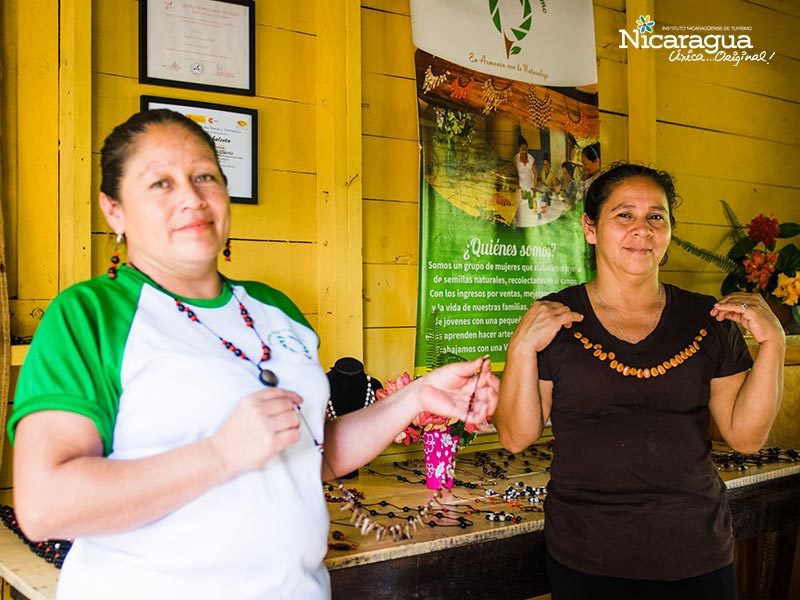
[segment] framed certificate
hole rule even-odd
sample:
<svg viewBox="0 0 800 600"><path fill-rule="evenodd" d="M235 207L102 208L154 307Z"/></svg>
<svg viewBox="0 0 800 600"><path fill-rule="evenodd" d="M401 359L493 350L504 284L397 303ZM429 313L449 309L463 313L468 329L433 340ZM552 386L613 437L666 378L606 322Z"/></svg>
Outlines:
<svg viewBox="0 0 800 600"><path fill-rule="evenodd" d="M139 0L139 82L144 83L255 96L255 11L254 0Z"/></svg>
<svg viewBox="0 0 800 600"><path fill-rule="evenodd" d="M141 96L141 110L164 108L179 112L199 124L212 138L215 142L221 168L226 177L231 203L258 204L258 198L257 121L258 114L256 110L216 104L151 96Z"/></svg>

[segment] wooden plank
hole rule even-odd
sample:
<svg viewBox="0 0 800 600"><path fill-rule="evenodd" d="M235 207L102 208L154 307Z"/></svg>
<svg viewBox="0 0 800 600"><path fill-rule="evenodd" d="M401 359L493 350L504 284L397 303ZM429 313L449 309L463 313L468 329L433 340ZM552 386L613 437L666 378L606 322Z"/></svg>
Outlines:
<svg viewBox="0 0 800 600"><path fill-rule="evenodd" d="M685 223L676 232L680 237L708 250L725 255L730 248L729 228L719 225L712 225ZM718 268L689 253L673 243L669 248L669 260L666 266L671 270L684 271L720 272Z"/></svg>
<svg viewBox="0 0 800 600"><path fill-rule="evenodd" d="M608 8L595 3L594 8L595 41L597 58L607 59L621 63L627 63L627 51L619 47L621 37L617 30L626 28L626 15L624 11Z"/></svg>
<svg viewBox="0 0 800 600"><path fill-rule="evenodd" d="M362 102L362 124L363 134L417 141L418 139L416 88L415 79L405 79L370 73L365 73L363 77Z"/></svg>
<svg viewBox="0 0 800 600"><path fill-rule="evenodd" d="M368 371L382 381L394 378L406 371L413 374L415 334L415 327L379 328L364 327L364 363L368 367Z"/></svg>
<svg viewBox="0 0 800 600"><path fill-rule="evenodd" d="M385 138L370 136L362 136L363 171L364 175L363 194L364 198L417 202L418 196L419 158L419 146L416 141Z"/></svg>
<svg viewBox="0 0 800 600"><path fill-rule="evenodd" d="M4 223L6 256L6 272L9 297L16 297L18 293L19 262L18 223L19 218L18 209L18 149L17 129L18 113L17 91L18 69L18 1L3 3L0 18L0 47L3 73L0 79L0 103L2 107L0 114L0 181L2 210Z"/></svg>
<svg viewBox="0 0 800 600"><path fill-rule="evenodd" d="M693 291L719 297L721 284L724 278L724 274L720 272L676 271L669 268L669 263L664 268L660 269L660 280L664 283L669 283Z"/></svg>
<svg viewBox="0 0 800 600"><path fill-rule="evenodd" d="M90 276L91 160L90 148L92 116L91 90L92 38L91 6L79 6L73 3L64 3L60 5L59 126L59 291Z"/></svg>
<svg viewBox="0 0 800 600"><path fill-rule="evenodd" d="M317 266L315 281L318 291L318 330L324 343L320 349L322 364L332 363L339 356L363 356L362 255L362 202L363 175L361 134L361 9L358 1L318 0L316 5L319 19L317 37L317 103L315 117L317 135L315 149L317 170L316 189L317 211Z"/></svg>
<svg viewBox="0 0 800 600"><path fill-rule="evenodd" d="M744 90L774 98L780 98L800 103L800 86L794 85L800 75L800 61L777 54L771 59L770 64L754 63L741 63L737 66L729 63L723 64L716 62L669 62L669 50L656 50L656 73L665 72L672 73L696 81L700 81L740 90Z"/></svg>
<svg viewBox="0 0 800 600"><path fill-rule="evenodd" d="M389 75L411 79L415 78L414 57L414 48L412 40L410 16L362 8L362 64L363 72Z"/></svg>
<svg viewBox="0 0 800 600"><path fill-rule="evenodd" d="M408 16L410 15L410 9L409 0L362 0L362 8L386 12Z"/></svg>
<svg viewBox="0 0 800 600"><path fill-rule="evenodd" d="M796 182L797 161L781 159L796 149L785 144L737 136L730 134L702 130L663 123L659 123L657 128L658 140L659 166L671 172L702 175L716 179L794 186ZM715 158L725 156L725 160Z"/></svg>
<svg viewBox="0 0 800 600"><path fill-rule="evenodd" d="M270 26L315 35L317 26L317 14L314 0L297 0L292 2L256 1L256 23Z"/></svg>
<svg viewBox="0 0 800 600"><path fill-rule="evenodd" d="M605 113L601 113L599 118L600 126L600 132L601 154L603 166L608 166L617 161L628 159L628 130L627 117L614 114Z"/></svg>
<svg viewBox="0 0 800 600"><path fill-rule="evenodd" d="M676 173L674 177L677 192L682 198L682 202L676 211L677 228L676 233L683 236L683 222L715 224L727 224L719 200L725 199L732 208L743 225L759 213L771 215L781 221L791 221L800 222L800 206L797 202L797 188L774 186L766 184L717 179L702 175Z"/></svg>
<svg viewBox="0 0 800 600"><path fill-rule="evenodd" d="M92 32L93 56L92 72L119 75L138 79L138 16L139 4L138 0L96 0L92 2L93 22Z"/></svg>
<svg viewBox="0 0 800 600"><path fill-rule="evenodd" d="M59 16L57 3L38 1L25 3L25 9L18 12L18 110L16 123L18 146L18 264L19 268L18 297L29 299L53 297L58 292L59 242L58 219L53 217L59 213L58 194L59 103L58 73L59 65ZM26 41L38 40L34 45Z"/></svg>
<svg viewBox="0 0 800 600"><path fill-rule="evenodd" d="M265 169L259 169L259 205L232 204L232 236L257 240L314 241L317 227L316 218L315 178L313 174ZM92 224L92 233L111 232L99 207L98 197L100 180L99 155L93 155Z"/></svg>
<svg viewBox="0 0 800 600"><path fill-rule="evenodd" d="M25 337L33 335L51 299L12 299L9 301L11 325L11 330L14 336Z"/></svg>
<svg viewBox="0 0 800 600"><path fill-rule="evenodd" d="M416 327L418 265L364 265L364 327Z"/></svg>
<svg viewBox="0 0 800 600"><path fill-rule="evenodd" d="M37 556L8 529L4 526L0 526L0 576L30 600L53 600L56 596L56 587L59 570Z"/></svg>
<svg viewBox="0 0 800 600"><path fill-rule="evenodd" d="M628 114L628 85L626 64L603 58L599 58L597 62L598 66L598 99L600 112L606 111L622 114Z"/></svg>
<svg viewBox="0 0 800 600"><path fill-rule="evenodd" d="M656 106L655 93L656 89L655 64L654 53L632 50L628 52L627 71L628 115L628 157L630 161L648 164L656 162ZM626 0L626 13L645 15L653 14L654 0Z"/></svg>
<svg viewBox="0 0 800 600"><path fill-rule="evenodd" d="M364 264L372 263L410 265L416 265L418 260L419 209L417 203L401 202L389 202L365 200L364 205Z"/></svg>
<svg viewBox="0 0 800 600"><path fill-rule="evenodd" d="M259 163L261 168L314 173L316 169L316 155L312 150L316 143L314 112L314 105L280 100L241 96L233 99L229 95L187 90L174 91L159 87L139 84L134 79L98 74L94 82L95 88L94 101L96 105L92 144L92 152L99 152L104 139L113 128L139 110L140 95L161 95L165 97L205 101L214 103L229 104L259 110Z"/></svg>
<svg viewBox="0 0 800 600"><path fill-rule="evenodd" d="M799 4L793 0L742 0L744 1L757 6L768 8L777 12L791 15L796 17L800 17L800 4Z"/></svg>
<svg viewBox="0 0 800 600"><path fill-rule="evenodd" d="M314 104L316 100L315 96L316 60L315 50L317 37L274 27L257 26L256 30L257 46L256 74L257 94L265 97Z"/></svg>
<svg viewBox="0 0 800 600"><path fill-rule="evenodd" d="M659 24L682 25L715 25L750 26L753 30L742 33L748 33L755 48L776 52L781 55L795 59L800 58L800 48L797 43L797 31L800 26L800 16L777 12L750 2L732 0L724 3L724 9L717 2L698 2L690 0L672 0L671 2L659 3L655 19ZM709 30L710 34L724 33Z"/></svg>
<svg viewBox="0 0 800 600"><path fill-rule="evenodd" d="M800 104L786 100L690 79L674 73L660 72L656 80L657 116L658 120L740 135L763 140L770 140L796 146L800 137Z"/></svg>

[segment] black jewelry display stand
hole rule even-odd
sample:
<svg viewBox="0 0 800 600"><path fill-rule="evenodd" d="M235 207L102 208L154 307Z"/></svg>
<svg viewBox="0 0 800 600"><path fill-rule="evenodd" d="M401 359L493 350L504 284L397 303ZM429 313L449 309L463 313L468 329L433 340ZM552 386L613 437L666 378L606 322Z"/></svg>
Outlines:
<svg viewBox="0 0 800 600"><path fill-rule="evenodd" d="M352 357L344 357L337 360L327 375L330 386L330 401L337 416L341 416L369 405L368 392L368 385L372 390L372 394L383 387L381 382L373 377L368 378L362 362ZM344 478L351 478L359 475L357 470L340 477Z"/></svg>

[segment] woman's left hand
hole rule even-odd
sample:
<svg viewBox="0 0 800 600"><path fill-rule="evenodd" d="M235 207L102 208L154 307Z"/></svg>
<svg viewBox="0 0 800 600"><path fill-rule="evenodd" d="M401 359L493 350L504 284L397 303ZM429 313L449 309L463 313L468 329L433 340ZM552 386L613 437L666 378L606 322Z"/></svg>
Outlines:
<svg viewBox="0 0 800 600"><path fill-rule="evenodd" d="M779 321L762 296L756 293L735 292L722 298L716 303L711 311L711 316L720 321L727 319L743 325L751 334L759 345L769 341L779 341L785 344L785 336L783 328Z"/></svg>
<svg viewBox="0 0 800 600"><path fill-rule="evenodd" d="M426 375L415 382L418 386L417 397L421 410L447 417L456 418L471 424L479 424L493 414L498 401L499 381L490 371L490 362L488 358L479 358L472 361L448 364Z"/></svg>

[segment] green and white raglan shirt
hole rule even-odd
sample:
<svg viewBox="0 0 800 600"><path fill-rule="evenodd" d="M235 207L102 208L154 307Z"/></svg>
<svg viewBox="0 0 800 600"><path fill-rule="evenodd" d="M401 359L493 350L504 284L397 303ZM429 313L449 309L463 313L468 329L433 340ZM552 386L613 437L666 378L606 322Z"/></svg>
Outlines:
<svg viewBox="0 0 800 600"><path fill-rule="evenodd" d="M16 424L27 415L42 410L62 410L84 415L95 423L109 460L129 460L155 455L214 434L243 396L262 389L256 367L228 352L213 333L177 310L175 299L137 271L122 265L116 281L104 276L68 288L51 303L35 336L19 378L8 432L13 442ZM59 600L168 598L328 598L329 578L323 563L329 519L320 484L321 459L305 426L300 428L300 440L259 469L214 488L169 515L129 532L76 539L59 578ZM262 339L271 347L272 355L266 366L279 376L280 386L304 397L303 414L317 439L322 439L328 383L317 356L318 338L296 306L283 294L261 283L227 281L249 312ZM244 323L229 286L224 284L219 298L203 300L180 298L211 330L234 343L249 356L261 357L259 338Z"/></svg>

